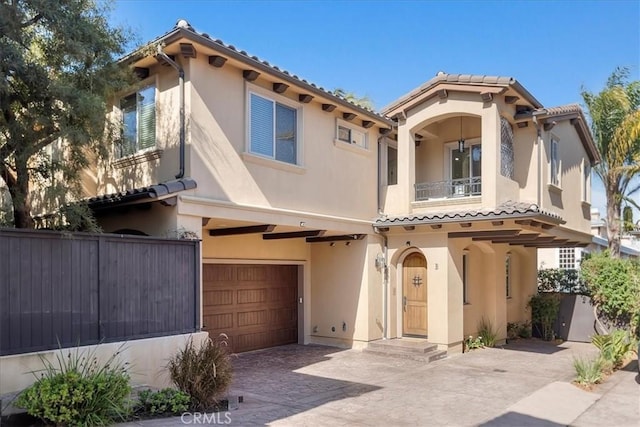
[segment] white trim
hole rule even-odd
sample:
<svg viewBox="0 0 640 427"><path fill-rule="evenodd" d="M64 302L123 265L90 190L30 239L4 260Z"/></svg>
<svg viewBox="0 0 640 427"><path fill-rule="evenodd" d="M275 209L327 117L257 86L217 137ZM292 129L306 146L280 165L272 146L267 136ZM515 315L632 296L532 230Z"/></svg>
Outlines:
<svg viewBox="0 0 640 427"><path fill-rule="evenodd" d="M263 166L281 170L298 174L300 175L305 174L307 169L301 166L285 162L280 161L272 158L254 153L244 152L240 154L243 160L247 162L252 163Z"/></svg>
<svg viewBox="0 0 640 427"><path fill-rule="evenodd" d="M203 264L248 264L291 265L305 265L310 261L306 260L300 260L278 259L262 259L244 258L240 259L228 258L203 257L202 260Z"/></svg>
<svg viewBox="0 0 640 427"><path fill-rule="evenodd" d="M334 139L333 144L338 148L356 153L362 155L366 156L371 154L370 150L361 146L354 144L348 143L338 139Z"/></svg>
<svg viewBox="0 0 640 427"><path fill-rule="evenodd" d="M281 163L285 163L300 167L304 167L304 156L303 137L304 133L303 122L303 104L269 90L257 85L246 82L245 88L245 147L244 152L254 156L258 156L277 161ZM274 113L274 153L273 157L265 156L251 151L251 93L296 110L296 163L293 164L276 160L275 141L275 110Z"/></svg>
<svg viewBox="0 0 640 427"><path fill-rule="evenodd" d="M351 145L356 146L364 150L369 150L369 139L368 130L360 126L356 125L352 123L336 117L334 145L336 141L341 142L347 145ZM356 143L344 141L339 139L338 130L339 127L343 127L362 134L363 138L363 146Z"/></svg>

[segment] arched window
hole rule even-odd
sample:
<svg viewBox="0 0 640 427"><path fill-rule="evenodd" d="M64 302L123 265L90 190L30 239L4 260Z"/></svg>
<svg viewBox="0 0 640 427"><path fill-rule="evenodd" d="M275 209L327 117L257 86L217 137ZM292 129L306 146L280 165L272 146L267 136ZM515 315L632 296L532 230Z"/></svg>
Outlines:
<svg viewBox="0 0 640 427"><path fill-rule="evenodd" d="M501 175L513 179L514 177L514 159L513 136L513 128L507 119L501 116L501 142L500 146L501 152Z"/></svg>

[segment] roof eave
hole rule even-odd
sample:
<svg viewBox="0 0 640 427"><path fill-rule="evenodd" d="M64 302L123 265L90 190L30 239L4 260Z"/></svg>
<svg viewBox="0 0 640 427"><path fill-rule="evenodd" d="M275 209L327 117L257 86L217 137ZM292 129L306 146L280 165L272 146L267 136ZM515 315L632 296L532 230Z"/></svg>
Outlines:
<svg viewBox="0 0 640 427"><path fill-rule="evenodd" d="M530 213L512 213L508 214L504 213L489 213L479 217L466 217L462 216L458 218L430 218L419 220L414 219L399 221L383 221L374 223L374 228L395 227L399 226L416 225L445 224L450 223L474 222L498 219L512 219L533 218L542 220L544 222L551 223L555 225L561 225L567 223L563 219L538 212L532 212Z"/></svg>
<svg viewBox="0 0 640 427"><path fill-rule="evenodd" d="M343 107L357 112L368 118L375 120L378 124L393 127L395 122L374 112L339 97L314 85L293 77L292 75L276 69L273 66L267 65L240 52L215 41L187 28L174 28L173 30L157 38L135 51L120 59L119 62L126 63L133 63L149 55L141 55L146 46L159 43L170 44L179 40L185 38L210 48L260 71L274 75L286 82L304 89L319 97L331 100Z"/></svg>

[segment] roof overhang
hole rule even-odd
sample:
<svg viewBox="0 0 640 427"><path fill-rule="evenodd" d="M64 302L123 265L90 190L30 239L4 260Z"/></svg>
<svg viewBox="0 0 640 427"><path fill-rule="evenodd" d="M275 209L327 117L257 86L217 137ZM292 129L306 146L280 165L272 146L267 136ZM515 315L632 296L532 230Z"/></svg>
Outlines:
<svg viewBox="0 0 640 427"><path fill-rule="evenodd" d="M281 81L292 85L312 95L356 112L361 116L374 121L381 127L393 127L395 122L375 112L362 107L334 94L330 91L307 81L278 67L260 59L255 56L250 56L247 52L237 50L233 45L229 45L218 39L213 39L204 33L198 33L190 27L175 27L170 31L120 59L119 62L139 67L147 67L155 63L156 51L154 47L163 44L166 54L183 54L184 47L180 47L180 42L190 41L198 45L194 52L201 48L205 48L214 51L227 59L232 59L243 64L248 68L270 75ZM189 56L193 56L193 52Z"/></svg>
<svg viewBox="0 0 640 427"><path fill-rule="evenodd" d="M197 187L197 183L191 178L183 178L149 186L130 189L120 192L101 195L90 198L86 200L88 207L95 213L101 213L116 208L133 205L145 204L153 202L164 202L169 205L174 203L168 201L168 199L173 198L175 194L183 191L193 189Z"/></svg>
<svg viewBox="0 0 640 427"><path fill-rule="evenodd" d="M476 92L480 94L490 93L501 94L509 90L516 92L522 99L530 104L534 108L541 108L542 104L514 78L508 77L473 75L443 74L439 74L418 88L401 97L382 109L382 114L388 117L392 117L405 112L423 102L436 96L440 96L447 91L470 92Z"/></svg>

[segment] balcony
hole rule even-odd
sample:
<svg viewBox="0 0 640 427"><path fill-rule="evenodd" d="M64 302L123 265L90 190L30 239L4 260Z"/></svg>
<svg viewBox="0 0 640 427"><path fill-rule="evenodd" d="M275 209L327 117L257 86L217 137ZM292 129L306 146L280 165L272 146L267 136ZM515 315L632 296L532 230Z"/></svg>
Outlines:
<svg viewBox="0 0 640 427"><path fill-rule="evenodd" d="M476 196L481 195L481 177L472 177L468 178L454 179L444 181L428 182L415 184L415 201L422 201L436 199L445 199Z"/></svg>

